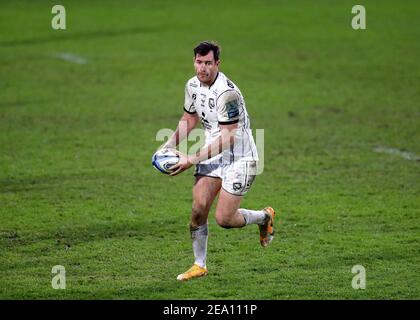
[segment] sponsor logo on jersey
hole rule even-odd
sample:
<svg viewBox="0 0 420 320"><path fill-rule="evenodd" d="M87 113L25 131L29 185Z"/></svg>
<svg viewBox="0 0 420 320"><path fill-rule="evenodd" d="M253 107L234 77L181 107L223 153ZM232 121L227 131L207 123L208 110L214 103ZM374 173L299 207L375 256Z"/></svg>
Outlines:
<svg viewBox="0 0 420 320"><path fill-rule="evenodd" d="M201 121L204 128L208 130L211 130L212 127L208 120L207 121L206 116L204 112L202 112L201 117Z"/></svg>
<svg viewBox="0 0 420 320"><path fill-rule="evenodd" d="M229 120L230 119L237 117L239 114L238 101L236 100L232 101L231 101L226 104L226 108Z"/></svg>
<svg viewBox="0 0 420 320"><path fill-rule="evenodd" d="M226 78L227 85L231 88L233 89L234 87L233 83L229 80L227 79Z"/></svg>
<svg viewBox="0 0 420 320"><path fill-rule="evenodd" d="M206 95L202 93L200 94L201 96L201 107L203 107L204 109L205 105Z"/></svg>
<svg viewBox="0 0 420 320"><path fill-rule="evenodd" d="M215 107L215 102L213 98L209 98L209 108L212 109Z"/></svg>

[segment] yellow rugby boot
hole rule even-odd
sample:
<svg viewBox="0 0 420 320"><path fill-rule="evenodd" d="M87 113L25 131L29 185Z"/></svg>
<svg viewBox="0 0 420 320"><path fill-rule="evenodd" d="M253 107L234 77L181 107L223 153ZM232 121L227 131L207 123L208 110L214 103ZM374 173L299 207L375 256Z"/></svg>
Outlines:
<svg viewBox="0 0 420 320"><path fill-rule="evenodd" d="M200 267L199 265L195 264L192 267L185 272L177 276L177 280L183 281L187 281L191 279L200 277L204 276L208 274L208 272L207 268Z"/></svg>
<svg viewBox="0 0 420 320"><path fill-rule="evenodd" d="M260 243L262 247L266 247L270 244L274 237L274 223L275 213L274 209L270 207L267 207L262 210L266 213L267 217L265 224L261 225L259 225L260 235Z"/></svg>

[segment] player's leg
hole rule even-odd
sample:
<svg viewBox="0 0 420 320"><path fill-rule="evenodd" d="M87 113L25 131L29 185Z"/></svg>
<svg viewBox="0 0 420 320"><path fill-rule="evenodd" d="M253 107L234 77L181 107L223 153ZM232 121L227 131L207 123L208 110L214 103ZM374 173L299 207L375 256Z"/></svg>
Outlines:
<svg viewBox="0 0 420 320"><path fill-rule="evenodd" d="M233 195L221 188L216 210L216 221L222 228L236 228L243 227L249 224L258 224L260 231L260 244L265 247L272 242L274 235L274 228L273 228L275 213L272 207L265 208L262 210L254 210L239 208L240 203L242 196Z"/></svg>
<svg viewBox="0 0 420 320"><path fill-rule="evenodd" d="M233 228L242 227L249 224L258 224L260 231L260 242L263 247L267 246L272 241L274 234L274 228L273 228L275 213L272 207L268 207L262 210L254 210L239 208L242 197L250 188L255 178L255 162L240 162L228 167L225 173L219 198L216 210L216 220L219 225L225 228Z"/></svg>
<svg viewBox="0 0 420 320"><path fill-rule="evenodd" d="M221 187L221 180L222 179L204 176L196 176L196 181L193 190L193 200L190 230L195 260L195 263L204 269L206 266L207 246L208 234L208 215L213 202Z"/></svg>
<svg viewBox="0 0 420 320"><path fill-rule="evenodd" d="M221 188L222 183L220 178L205 176L201 176L199 175L195 177L195 182L193 188L193 200L191 220L191 226L196 227L200 226L207 223L208 214L214 200Z"/></svg>
<svg viewBox="0 0 420 320"><path fill-rule="evenodd" d="M221 227L226 228L239 228L245 226L246 222L243 215L238 211L240 203L242 199L242 195L235 195L231 194L222 188L220 192L219 198L217 204L215 216L216 221Z"/></svg>
<svg viewBox="0 0 420 320"><path fill-rule="evenodd" d="M202 276L207 274L206 262L208 234L208 226L207 222L208 216L211 206L221 187L221 179L217 178L202 176L196 176L196 180L193 189L193 202L190 226L190 230L195 261L193 266L188 270L176 278L183 281Z"/></svg>

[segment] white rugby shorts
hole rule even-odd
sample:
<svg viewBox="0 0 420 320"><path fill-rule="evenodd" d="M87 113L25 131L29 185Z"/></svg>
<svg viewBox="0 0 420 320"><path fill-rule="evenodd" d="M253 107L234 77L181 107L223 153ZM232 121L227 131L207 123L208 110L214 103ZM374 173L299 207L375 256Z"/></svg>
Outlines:
<svg viewBox="0 0 420 320"><path fill-rule="evenodd" d="M247 193L256 177L257 167L256 161L239 160L231 163L200 163L196 165L194 176L207 176L222 179L222 188L226 191L234 195L241 196Z"/></svg>

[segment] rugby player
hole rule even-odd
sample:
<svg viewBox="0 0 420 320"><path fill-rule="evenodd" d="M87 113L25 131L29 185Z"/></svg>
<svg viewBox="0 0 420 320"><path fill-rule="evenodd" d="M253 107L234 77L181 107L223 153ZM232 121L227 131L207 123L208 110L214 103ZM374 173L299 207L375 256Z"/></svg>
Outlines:
<svg viewBox="0 0 420 320"><path fill-rule="evenodd" d="M208 271L206 264L207 254L208 226L208 214L214 200L219 194L216 209L215 217L217 224L224 228L240 228L252 224L257 224L259 228L261 246L266 247L273 241L275 211L270 206L260 210L254 210L239 208L241 200L250 188L255 178L258 158L257 149L252 134L249 117L242 94L238 87L219 70L220 60L220 47L214 42L204 41L194 48L194 56L193 60L196 75L186 82L184 112L174 133L162 147L174 149L183 140L200 121L205 131L206 140L203 148L193 155L187 155L177 151L180 156L180 162L171 168L173 177L186 170L195 164L195 182L193 188L193 199L190 230L195 261L192 267L183 273L178 275L177 279L183 281L207 275Z"/></svg>

